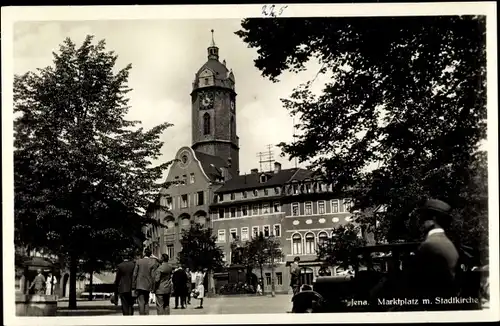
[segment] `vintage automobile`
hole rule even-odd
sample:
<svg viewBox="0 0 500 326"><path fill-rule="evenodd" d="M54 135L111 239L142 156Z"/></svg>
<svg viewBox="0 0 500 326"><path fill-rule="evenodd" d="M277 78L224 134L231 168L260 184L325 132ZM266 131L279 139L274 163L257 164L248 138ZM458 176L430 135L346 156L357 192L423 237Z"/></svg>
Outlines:
<svg viewBox="0 0 500 326"><path fill-rule="evenodd" d="M412 257L420 243L395 243L389 244L367 246L356 248L353 253L352 258L354 273L345 273L333 276L318 276L311 289L300 292L292 298L294 308L291 310L296 313L343 312L370 312L400 310L411 310L419 307L410 302L400 304L381 304L377 301L380 297L405 299L404 288L400 285L405 283L402 279L411 264ZM466 266L467 261L460 260L461 265L465 266L462 272L457 276L460 297L479 297L481 280L484 272L474 271ZM480 309L480 303L460 304L460 310L473 309ZM461 257L466 255L461 253Z"/></svg>

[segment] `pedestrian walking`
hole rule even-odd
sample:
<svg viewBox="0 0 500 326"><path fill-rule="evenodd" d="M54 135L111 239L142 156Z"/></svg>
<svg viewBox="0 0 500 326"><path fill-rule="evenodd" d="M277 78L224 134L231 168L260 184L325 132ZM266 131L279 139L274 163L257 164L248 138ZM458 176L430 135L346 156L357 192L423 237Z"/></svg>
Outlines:
<svg viewBox="0 0 500 326"><path fill-rule="evenodd" d="M191 273L190 281L191 283L191 293L189 293L189 296L192 297L192 292L195 291L196 291L196 283L197 271L195 268Z"/></svg>
<svg viewBox="0 0 500 326"><path fill-rule="evenodd" d="M147 247L144 252L144 257L138 260L135 265L133 277L133 288L136 294L139 308L139 315L149 315L149 298L150 294L153 290L154 282L154 273L157 266L157 261L151 258L151 250Z"/></svg>
<svg viewBox="0 0 500 326"><path fill-rule="evenodd" d="M192 274L189 268L186 268L185 271L186 271L187 279L187 293L186 300L188 305L191 304L191 293L193 288L192 283Z"/></svg>
<svg viewBox="0 0 500 326"><path fill-rule="evenodd" d="M180 300L181 309L185 309L186 303L186 296L188 295L187 290L187 284L188 280L186 272L185 272L180 265L173 273L172 279L174 290L175 301L175 305L174 309L179 309L179 302Z"/></svg>
<svg viewBox="0 0 500 326"><path fill-rule="evenodd" d="M291 277L290 286L291 286L293 291L293 295L294 295L300 292L299 291L301 283L300 276L301 272L299 267L300 257L295 257L293 262L290 267L290 273Z"/></svg>
<svg viewBox="0 0 500 326"><path fill-rule="evenodd" d="M149 303L152 304L156 304L156 296L154 290L153 288L153 290L150 294L149 299ZM156 265L154 268L155 271L161 264L161 260L153 254L151 254L150 258L155 260L156 264ZM153 276L154 278L154 275Z"/></svg>
<svg viewBox="0 0 500 326"><path fill-rule="evenodd" d="M37 274L34 279L30 287L30 291L38 295L44 295L46 290L46 279L44 275L43 276L42 271L41 269L37 269Z"/></svg>
<svg viewBox="0 0 500 326"><path fill-rule="evenodd" d="M457 288L455 280L459 255L457 249L447 236L446 231L451 224L452 218L450 214L451 208L448 204L440 200L430 199L418 210L419 221L426 236L424 240L415 253L414 260L407 282L407 287L410 291L410 296L416 298L423 298L430 299L432 304L423 308L430 311L435 303L435 299L439 297L448 298L457 294ZM442 310L443 306L435 308Z"/></svg>
<svg viewBox="0 0 500 326"><path fill-rule="evenodd" d="M120 298L121 306L123 315L134 315L134 303L135 299L133 293L133 279L134 271L136 263L133 259L133 254L134 253L130 252L123 262L117 265L115 280L115 293L114 300L115 304L118 304L118 298Z"/></svg>
<svg viewBox="0 0 500 326"><path fill-rule="evenodd" d="M196 274L195 289L195 294L194 298L199 300L200 302L199 306L194 309L203 309L203 305L205 290L205 278L207 275L207 269L202 270L204 271L198 271Z"/></svg>
<svg viewBox="0 0 500 326"><path fill-rule="evenodd" d="M259 280L257 286L257 294L259 295L263 295L262 284L262 280Z"/></svg>
<svg viewBox="0 0 500 326"><path fill-rule="evenodd" d="M54 276L49 271L49 273L46 280L46 289L45 294L48 295L52 295L54 291L55 287L57 283L57 278Z"/></svg>
<svg viewBox="0 0 500 326"><path fill-rule="evenodd" d="M170 308L169 306L172 289L173 288L172 281L172 276L173 268L169 261L169 256L166 254L162 254L161 265L156 269L155 274L155 289L156 299L157 315L170 315Z"/></svg>

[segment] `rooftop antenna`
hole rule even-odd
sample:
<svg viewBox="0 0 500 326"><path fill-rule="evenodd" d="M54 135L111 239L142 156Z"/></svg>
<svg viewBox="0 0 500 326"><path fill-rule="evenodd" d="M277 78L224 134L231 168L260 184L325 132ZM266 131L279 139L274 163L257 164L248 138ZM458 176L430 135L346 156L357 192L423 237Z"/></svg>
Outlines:
<svg viewBox="0 0 500 326"><path fill-rule="evenodd" d="M295 117L292 118L293 128L293 140L295 144L296 138L296 130L295 121ZM297 156L296 158L295 156L294 161L295 168L297 168L298 163L297 162Z"/></svg>
<svg viewBox="0 0 500 326"><path fill-rule="evenodd" d="M272 150L272 145L269 144L265 147L267 147L267 151L262 152L258 152L257 155L259 158L260 170L263 171L263 164L264 166L265 167L267 163L269 166L269 170L267 171L271 171L272 169L272 164L274 160L274 158Z"/></svg>

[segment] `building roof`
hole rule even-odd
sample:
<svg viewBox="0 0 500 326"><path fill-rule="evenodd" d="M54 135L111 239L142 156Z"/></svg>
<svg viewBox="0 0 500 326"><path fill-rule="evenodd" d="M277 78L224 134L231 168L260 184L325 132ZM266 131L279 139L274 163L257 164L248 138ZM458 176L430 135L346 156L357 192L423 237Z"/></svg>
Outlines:
<svg viewBox="0 0 500 326"><path fill-rule="evenodd" d="M197 151L194 151L196 158L200 161L202 168L207 176L209 177L212 182L213 182L222 177L222 174L220 168L227 167L227 164L222 158Z"/></svg>
<svg viewBox="0 0 500 326"><path fill-rule="evenodd" d="M207 68L213 71L215 75L214 74L214 78L217 80L225 80L228 76L229 71L225 65L219 61L214 59L209 59L198 71L195 76L198 77L202 71L206 69Z"/></svg>
<svg viewBox="0 0 500 326"><path fill-rule="evenodd" d="M302 178L303 171L308 171L298 168L293 168L289 169L285 169L281 170L277 173L271 171L267 172L262 172L247 174L236 176L224 183L225 184L216 191L218 193L226 193L236 191L247 190L268 187L282 186L288 182L293 179L295 180L295 175L300 173L299 178ZM268 178L266 182L262 183L260 182L260 178L262 174L266 174Z"/></svg>

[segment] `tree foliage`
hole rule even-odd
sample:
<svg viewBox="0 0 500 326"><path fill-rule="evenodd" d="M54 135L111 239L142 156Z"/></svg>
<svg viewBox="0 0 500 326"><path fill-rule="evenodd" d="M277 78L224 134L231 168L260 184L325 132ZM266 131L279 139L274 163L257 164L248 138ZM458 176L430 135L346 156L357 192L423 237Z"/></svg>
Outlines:
<svg viewBox="0 0 500 326"><path fill-rule="evenodd" d="M478 152L480 141L486 138L486 32L484 16L424 16L416 17L310 18L246 19L242 21L242 29L236 32L250 47L259 48L255 66L267 77L274 81L285 71L297 72L306 69L305 64L313 57L321 63L320 73L330 78L320 93L313 91L315 79L298 86L283 104L292 114L300 119L297 138L293 142L280 144L284 154L303 162L309 162L311 168L323 174L334 186L336 190L345 192L355 200L353 209L363 210L383 205L387 208L380 221L389 240L415 238L416 230L409 228L408 216L422 198L434 197L447 201L460 216L463 234L473 224L486 217L484 202L485 190L471 185L475 177L471 166L476 166L484 154ZM464 235L469 243L478 243L477 235Z"/></svg>
<svg viewBox="0 0 500 326"><path fill-rule="evenodd" d="M276 267L276 263L284 257L279 239L274 236L265 237L261 231L259 235L246 242L241 246L242 250L242 264L247 267L247 272L251 272L253 268L258 268L260 272L260 278L263 279L263 271L265 266Z"/></svg>
<svg viewBox="0 0 500 326"><path fill-rule="evenodd" d="M333 229L332 237L326 239L322 242L318 244L317 254L319 259L326 262L332 266L340 266L346 269L355 262L352 261L354 250L356 248L361 247L366 244L365 240L359 236L360 232L360 226L357 226L352 223L339 226Z"/></svg>
<svg viewBox="0 0 500 326"><path fill-rule="evenodd" d="M210 271L215 271L219 269L224 265L223 260L223 252L216 243L217 239L217 236L213 235L211 228L205 228L196 222L188 229L182 231L182 237L180 241L183 249L178 253L178 263L193 270L199 270L206 268Z"/></svg>
<svg viewBox="0 0 500 326"><path fill-rule="evenodd" d="M159 158L163 144L158 137L171 125L164 123L148 130L139 127L139 121L128 121L125 117L129 109L127 94L132 90L126 87L131 65L119 70L115 69L117 55L106 50L104 40L92 44L93 36L88 36L79 48L69 39L65 40L57 53L53 53L53 65L15 77L14 82L15 137L14 168L16 244L45 249L68 258L70 262L70 306L76 306L76 271L79 260L92 259L105 263L112 261L126 249L138 242L141 237L141 228L155 221L145 216L144 210L153 200L162 185L157 183L170 162L153 166L151 161Z"/></svg>

